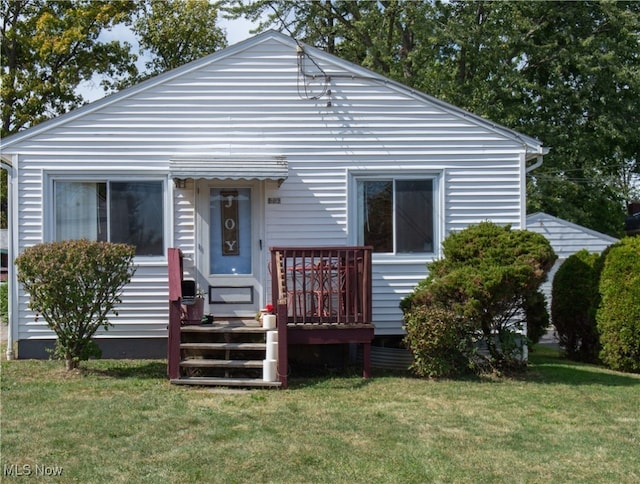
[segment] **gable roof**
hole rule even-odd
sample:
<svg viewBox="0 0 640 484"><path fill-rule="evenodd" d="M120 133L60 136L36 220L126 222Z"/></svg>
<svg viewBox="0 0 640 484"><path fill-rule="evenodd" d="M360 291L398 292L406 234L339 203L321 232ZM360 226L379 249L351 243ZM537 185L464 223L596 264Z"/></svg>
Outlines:
<svg viewBox="0 0 640 484"><path fill-rule="evenodd" d="M333 64L351 73L351 77L363 78L377 82L420 101L434 105L452 115L468 121L480 127L494 132L523 146L527 154L527 160L547 153L548 149L543 147L541 142L531 137L522 134L457 107L357 65L316 48L302 44L292 38L274 30L269 30L229 47L144 81L138 84L113 94L0 140L0 149L5 150L13 145L51 129L89 114L134 95L226 58L270 40L275 40L294 49L302 48L307 56Z"/></svg>
<svg viewBox="0 0 640 484"><path fill-rule="evenodd" d="M616 238L542 212L527 215L526 224L527 230L539 233L545 236L549 241L559 258L564 258L569 256L582 249L586 249L592 252L601 252L610 245L619 241Z"/></svg>

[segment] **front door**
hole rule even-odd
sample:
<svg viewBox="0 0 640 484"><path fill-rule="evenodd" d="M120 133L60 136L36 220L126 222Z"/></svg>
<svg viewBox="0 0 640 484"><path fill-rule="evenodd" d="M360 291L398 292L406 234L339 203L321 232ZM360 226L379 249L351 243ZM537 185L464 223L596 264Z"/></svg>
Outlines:
<svg viewBox="0 0 640 484"><path fill-rule="evenodd" d="M261 305L262 293L261 235L262 229L258 202L260 198L259 193L261 188L259 183L229 183L208 181L201 183L199 187L200 211L202 223L199 235L201 257L199 265L200 273L206 278L208 289L206 296L209 304L209 312L216 316L224 316L254 317Z"/></svg>

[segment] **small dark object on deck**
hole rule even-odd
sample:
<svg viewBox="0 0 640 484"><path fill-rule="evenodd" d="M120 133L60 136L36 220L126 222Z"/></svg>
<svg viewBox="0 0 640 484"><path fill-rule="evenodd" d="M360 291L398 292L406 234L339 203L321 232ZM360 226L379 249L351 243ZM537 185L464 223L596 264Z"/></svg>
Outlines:
<svg viewBox="0 0 640 484"><path fill-rule="evenodd" d="M201 322L202 325L211 325L214 321L214 316L211 314L207 314L209 315L203 315Z"/></svg>

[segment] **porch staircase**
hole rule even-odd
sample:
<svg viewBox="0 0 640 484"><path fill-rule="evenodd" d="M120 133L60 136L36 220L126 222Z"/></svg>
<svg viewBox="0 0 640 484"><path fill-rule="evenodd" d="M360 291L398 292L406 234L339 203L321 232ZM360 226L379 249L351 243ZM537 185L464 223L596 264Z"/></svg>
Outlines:
<svg viewBox="0 0 640 484"><path fill-rule="evenodd" d="M266 356L266 331L253 319L229 318L222 320L216 320L211 324L197 324L180 326L180 352L179 377L170 380L174 384L231 387L248 387L275 388L281 386L280 382L263 381L263 361Z"/></svg>

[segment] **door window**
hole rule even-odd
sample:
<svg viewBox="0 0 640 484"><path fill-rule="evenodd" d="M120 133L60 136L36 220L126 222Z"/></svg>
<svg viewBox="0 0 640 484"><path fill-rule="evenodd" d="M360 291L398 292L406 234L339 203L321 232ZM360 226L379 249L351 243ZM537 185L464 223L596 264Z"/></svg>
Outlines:
<svg viewBox="0 0 640 484"><path fill-rule="evenodd" d="M210 188L210 232L209 257L211 274L239 275L252 273L251 218L251 188Z"/></svg>

